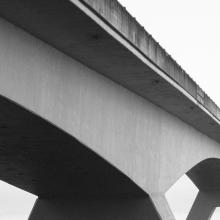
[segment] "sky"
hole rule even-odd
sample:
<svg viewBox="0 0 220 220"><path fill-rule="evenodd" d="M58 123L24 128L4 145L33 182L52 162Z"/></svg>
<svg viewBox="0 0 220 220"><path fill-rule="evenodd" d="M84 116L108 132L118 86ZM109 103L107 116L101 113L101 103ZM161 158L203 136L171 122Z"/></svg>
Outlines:
<svg viewBox="0 0 220 220"><path fill-rule="evenodd" d="M27 220L35 201L37 197L20 189L17 188L2 181L0 181L0 219L3 220Z"/></svg>
<svg viewBox="0 0 220 220"><path fill-rule="evenodd" d="M219 50L220 52L220 1L218 0L135 0L119 0L127 9L139 22L166 50L220 107L220 89L219 85L220 79ZM0 219L9 220L27 220L29 214L37 197L2 182L0 182ZM175 215L177 220L185 220L186 217L198 191L191 181L184 175L166 194L169 204ZM217 209L211 220L220 220L220 209Z"/></svg>

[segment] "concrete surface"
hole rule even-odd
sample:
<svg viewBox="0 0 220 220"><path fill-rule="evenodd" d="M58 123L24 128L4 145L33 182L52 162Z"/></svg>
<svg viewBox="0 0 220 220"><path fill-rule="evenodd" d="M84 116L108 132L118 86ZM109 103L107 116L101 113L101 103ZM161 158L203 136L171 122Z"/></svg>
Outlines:
<svg viewBox="0 0 220 220"><path fill-rule="evenodd" d="M137 95L101 75L3 20L0 20L0 40L1 44L0 63L0 91L2 103L2 128L7 127L1 147L2 153L1 159L2 179L10 183L40 196L40 199L54 199L59 202L64 197L81 195L93 198L113 195L116 200L125 194L133 201L135 197L142 198L149 198L161 219L174 219L171 211L164 196L166 191L187 171L194 173L192 168L200 162L208 158L220 158L220 151L219 144L172 115ZM37 207L40 216L42 214Z"/></svg>
<svg viewBox="0 0 220 220"><path fill-rule="evenodd" d="M97 198L88 198L84 199L80 198L76 199L69 200L63 199L41 199L37 201L29 219L32 220L46 220L50 219L57 220L67 220L71 219L84 220L121 220L148 220L160 220L149 198Z"/></svg>
<svg viewBox="0 0 220 220"><path fill-rule="evenodd" d="M2 0L0 3L0 15L15 24L70 56L125 87L161 107L215 140L220 141L219 132L220 127L219 122L219 109L211 100L171 58L167 54L151 36L147 34L133 18L114 0L91 0L80 1L78 0L67 1L53 0L35 0L31 1L27 0Z"/></svg>
<svg viewBox="0 0 220 220"><path fill-rule="evenodd" d="M64 48L74 59L0 18L0 104L0 130L1 134L0 143L0 178L9 183L36 194L39 198L30 216L30 220L43 219L68 219L74 217L78 219L98 218L125 219L156 219L171 220L175 219L164 195L169 188L185 173L191 178L201 191L205 189L217 189L220 169L219 121L203 105L190 95L173 80L160 71L150 62L141 56L138 51L121 40L117 33L104 22L102 28L95 22L101 22L91 10L79 1L69 2L54 1L53 5L50 1L13 1L1 2L0 12L28 28L43 37L59 48ZM114 83L110 78L120 83Z"/></svg>
<svg viewBox="0 0 220 220"><path fill-rule="evenodd" d="M193 80L176 61L172 58L148 32L138 23L134 17L127 12L125 7L124 7L116 0L111 1L105 0L102 1L98 0L81 0L94 10L101 17L107 22L115 28L116 30L139 50L152 62L156 65L175 81L191 95L217 118L220 119L220 110L218 107L202 89ZM71 1L76 4L79 1L75 0Z"/></svg>
<svg viewBox="0 0 220 220"><path fill-rule="evenodd" d="M187 220L210 220L213 214L214 214L215 208L220 206L220 195L219 191L212 190L210 191L200 191L197 196L193 206L187 218Z"/></svg>

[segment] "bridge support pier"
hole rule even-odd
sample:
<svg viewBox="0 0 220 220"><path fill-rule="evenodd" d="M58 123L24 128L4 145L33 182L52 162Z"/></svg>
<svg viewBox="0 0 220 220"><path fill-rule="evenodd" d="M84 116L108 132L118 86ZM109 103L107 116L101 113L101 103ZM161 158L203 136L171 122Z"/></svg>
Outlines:
<svg viewBox="0 0 220 220"><path fill-rule="evenodd" d="M170 208L166 198L163 194L151 194L150 196L153 203L162 220L175 220L175 218Z"/></svg>
<svg viewBox="0 0 220 220"><path fill-rule="evenodd" d="M143 198L136 198L138 197L129 198L90 198L68 199L59 199L55 198L51 199L39 199L37 200L30 216L28 220L61 220L65 219L84 220L113 220L111 219L118 220L147 220L145 219L154 220L159 220L161 219L158 215L149 197Z"/></svg>
<svg viewBox="0 0 220 220"><path fill-rule="evenodd" d="M220 191L213 191L209 190L211 191L199 191L199 192L189 213L187 220L210 220L213 214L216 207L220 206Z"/></svg>

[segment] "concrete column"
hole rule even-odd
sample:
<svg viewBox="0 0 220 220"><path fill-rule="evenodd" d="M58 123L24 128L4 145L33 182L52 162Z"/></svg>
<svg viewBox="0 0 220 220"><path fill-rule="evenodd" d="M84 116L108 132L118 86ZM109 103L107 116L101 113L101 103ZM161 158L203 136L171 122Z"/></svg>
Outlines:
<svg viewBox="0 0 220 220"><path fill-rule="evenodd" d="M66 219L83 220L121 220L157 220L161 220L157 213L149 197L141 198L130 198L125 198L90 198L68 199L60 199L56 198L50 199L39 199L37 200L29 218L29 220L62 220Z"/></svg>
<svg viewBox="0 0 220 220"><path fill-rule="evenodd" d="M160 219L165 220L175 220L175 218L171 210L167 200L165 196L166 195L160 194L151 194L150 196L153 203L157 211L160 216Z"/></svg>
<svg viewBox="0 0 220 220"><path fill-rule="evenodd" d="M220 206L220 191L200 191L198 194L192 207L187 218L187 220L210 220L213 214L216 207L219 206Z"/></svg>

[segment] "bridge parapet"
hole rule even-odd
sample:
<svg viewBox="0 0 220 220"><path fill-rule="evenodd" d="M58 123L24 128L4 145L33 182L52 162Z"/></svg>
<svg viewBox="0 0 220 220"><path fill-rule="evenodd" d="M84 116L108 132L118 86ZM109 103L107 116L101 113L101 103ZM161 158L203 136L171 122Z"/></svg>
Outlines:
<svg viewBox="0 0 220 220"><path fill-rule="evenodd" d="M93 9L99 16L103 17L105 22L107 22L123 36L127 40L148 58L152 62L156 65L165 73L174 80L193 97L201 104L215 117L220 121L220 109L215 103L199 86L186 72L165 50L138 22L117 0L81 0Z"/></svg>

